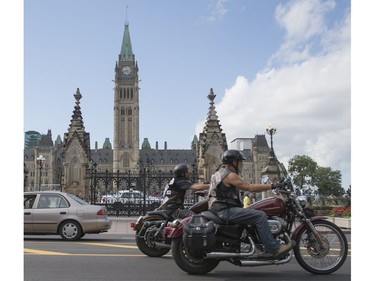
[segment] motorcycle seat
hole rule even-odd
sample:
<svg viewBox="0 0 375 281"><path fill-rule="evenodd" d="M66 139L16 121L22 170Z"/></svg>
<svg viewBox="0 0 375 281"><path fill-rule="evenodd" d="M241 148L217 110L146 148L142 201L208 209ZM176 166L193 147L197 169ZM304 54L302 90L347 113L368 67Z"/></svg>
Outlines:
<svg viewBox="0 0 375 281"><path fill-rule="evenodd" d="M209 220L213 221L217 224L224 225L231 224L233 224L229 222L229 223L225 220L221 218L216 214L210 211L205 211L201 213L202 216Z"/></svg>

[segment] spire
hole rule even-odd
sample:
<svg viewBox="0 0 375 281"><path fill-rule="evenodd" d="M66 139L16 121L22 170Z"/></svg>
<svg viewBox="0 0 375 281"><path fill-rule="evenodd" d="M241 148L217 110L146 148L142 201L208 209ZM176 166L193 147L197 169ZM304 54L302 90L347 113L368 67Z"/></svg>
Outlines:
<svg viewBox="0 0 375 281"><path fill-rule="evenodd" d="M78 130L80 131L84 131L85 128L84 128L81 110L80 105L80 100L82 97L82 96L78 87L76 91L76 92L74 95L74 96L76 100L76 104L74 108L69 131L74 131Z"/></svg>
<svg viewBox="0 0 375 281"><path fill-rule="evenodd" d="M205 126L203 130L203 133L201 133L199 138L203 147L207 147L210 144L206 142L211 142L215 139L225 151L227 149L227 145L225 133L222 133L222 129L220 124L219 121L214 103L214 100L216 96L214 93L213 89L211 88L208 96L207 97L209 100L210 107L209 108L208 117L207 115Z"/></svg>
<svg viewBox="0 0 375 281"><path fill-rule="evenodd" d="M85 151L86 155L91 155L89 154L90 148L90 134L85 131L80 105L80 100L82 96L78 87L74 96L75 100L75 104L72 116L68 130L68 132L64 134L63 150L65 150L62 155L66 154L69 147L74 139L78 139L79 142L82 146Z"/></svg>
<svg viewBox="0 0 375 281"><path fill-rule="evenodd" d="M129 29L129 25L127 21L125 24L125 26L121 48L121 52L119 56L119 61L129 61L133 62L134 60L134 55L132 49L131 43Z"/></svg>

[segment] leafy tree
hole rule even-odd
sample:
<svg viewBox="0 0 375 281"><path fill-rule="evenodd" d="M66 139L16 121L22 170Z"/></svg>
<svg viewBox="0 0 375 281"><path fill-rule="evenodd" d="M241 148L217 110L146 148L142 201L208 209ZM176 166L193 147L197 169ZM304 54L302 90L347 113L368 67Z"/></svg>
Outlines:
<svg viewBox="0 0 375 281"><path fill-rule="evenodd" d="M309 185L311 186L314 185L314 181L315 173L318 167L317 163L310 157L305 155L301 156L300 155L296 155L288 161L288 170L293 179L293 183L301 189L303 189Z"/></svg>
<svg viewBox="0 0 375 281"><path fill-rule="evenodd" d="M318 188L319 194L323 196L327 196L332 195L337 197L343 195L345 191L344 190L341 185L342 183L342 177L341 172L337 170L333 171L330 167L318 167L315 174L315 183Z"/></svg>

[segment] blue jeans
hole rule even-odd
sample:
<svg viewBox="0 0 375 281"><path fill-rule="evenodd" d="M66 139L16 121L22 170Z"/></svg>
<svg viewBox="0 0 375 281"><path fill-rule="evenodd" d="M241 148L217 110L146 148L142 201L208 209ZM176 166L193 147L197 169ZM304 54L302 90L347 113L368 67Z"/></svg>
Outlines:
<svg viewBox="0 0 375 281"><path fill-rule="evenodd" d="M248 208L237 207L233 207L228 209L222 210L218 212L218 216L223 219L232 223L240 224L245 225L255 225L261 240L264 245L267 252L272 253L278 249L279 245L278 241L275 240L270 230L265 212Z"/></svg>

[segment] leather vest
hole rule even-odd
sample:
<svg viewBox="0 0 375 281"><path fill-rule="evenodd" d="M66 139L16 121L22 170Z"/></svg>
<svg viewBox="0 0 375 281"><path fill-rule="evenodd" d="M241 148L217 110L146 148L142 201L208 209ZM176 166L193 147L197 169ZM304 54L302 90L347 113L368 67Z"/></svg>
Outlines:
<svg viewBox="0 0 375 281"><path fill-rule="evenodd" d="M211 185L209 191L209 198L210 196L209 205L209 210L215 213L228 208L233 207L242 207L242 204L240 200L240 193L238 188L233 185L228 186L230 187L224 185L223 180L228 174L232 172L232 171L226 168L221 168L211 176Z"/></svg>
<svg viewBox="0 0 375 281"><path fill-rule="evenodd" d="M165 187L163 194L163 205L162 209L165 210L174 210L180 208L180 209L184 209L184 199L186 191L187 190L191 187L192 183L188 180L184 178L173 178Z"/></svg>

